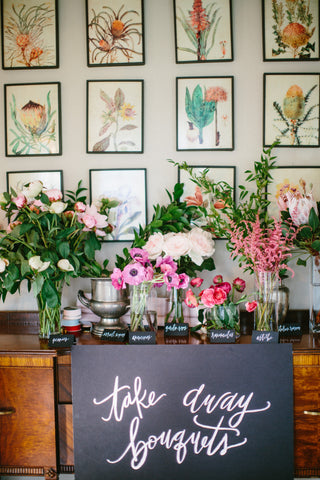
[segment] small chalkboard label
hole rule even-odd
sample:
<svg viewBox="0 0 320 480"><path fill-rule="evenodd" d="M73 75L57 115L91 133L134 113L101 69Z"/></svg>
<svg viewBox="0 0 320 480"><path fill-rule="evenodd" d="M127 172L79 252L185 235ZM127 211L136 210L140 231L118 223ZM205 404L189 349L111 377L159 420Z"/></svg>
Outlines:
<svg viewBox="0 0 320 480"><path fill-rule="evenodd" d="M283 324L278 326L278 330L280 337L294 337L301 336L302 334L301 325L300 321L298 324L298 322L296 323L289 323Z"/></svg>
<svg viewBox="0 0 320 480"><path fill-rule="evenodd" d="M110 341L117 342L121 343L126 341L128 331L125 329L105 329L102 334L100 338L102 339L100 340L105 340Z"/></svg>
<svg viewBox="0 0 320 480"><path fill-rule="evenodd" d="M154 331L140 331L132 332L134 331L129 331L129 344L140 345L156 344L156 335Z"/></svg>
<svg viewBox="0 0 320 480"><path fill-rule="evenodd" d="M49 336L48 346L50 347L57 348L65 348L70 347L76 343L75 340L75 336L72 334L53 334Z"/></svg>
<svg viewBox="0 0 320 480"><path fill-rule="evenodd" d="M236 339L235 330L225 329L219 329L221 330L215 329L217 330L210 330L209 337L210 343L235 343Z"/></svg>
<svg viewBox="0 0 320 480"><path fill-rule="evenodd" d="M164 334L167 336L187 336L189 333L189 324L187 323L169 323L165 325L164 330Z"/></svg>
<svg viewBox="0 0 320 480"><path fill-rule="evenodd" d="M267 343L265 344L279 343L279 334L278 332L270 331L259 331L256 330L252 331L252 344Z"/></svg>

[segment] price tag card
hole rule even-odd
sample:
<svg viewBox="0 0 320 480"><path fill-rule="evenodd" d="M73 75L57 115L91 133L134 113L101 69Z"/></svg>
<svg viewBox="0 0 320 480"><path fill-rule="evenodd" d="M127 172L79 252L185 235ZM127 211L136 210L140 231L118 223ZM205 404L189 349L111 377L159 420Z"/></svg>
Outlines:
<svg viewBox="0 0 320 480"><path fill-rule="evenodd" d="M129 344L140 345L145 345L156 344L156 335L154 331L139 331L135 332L129 331Z"/></svg>
<svg viewBox="0 0 320 480"><path fill-rule="evenodd" d="M279 334L278 332L268 331L261 331L253 330L252 333L252 339L251 343L254 344L264 343L265 344L279 343Z"/></svg>
<svg viewBox="0 0 320 480"><path fill-rule="evenodd" d="M236 339L235 330L230 329L232 330L220 329L222 330L210 330L209 339L211 344L212 343L235 343Z"/></svg>
<svg viewBox="0 0 320 480"><path fill-rule="evenodd" d="M53 334L49 336L48 346L54 348L65 348L70 347L76 343L74 334Z"/></svg>
<svg viewBox="0 0 320 480"><path fill-rule="evenodd" d="M105 340L110 341L122 343L121 342L126 342L128 330L124 329L105 329L102 334L100 338L102 339L100 340Z"/></svg>
<svg viewBox="0 0 320 480"><path fill-rule="evenodd" d="M188 336L189 332L189 324L187 323L170 323L165 325L164 330L164 335L169 336Z"/></svg>
<svg viewBox="0 0 320 480"><path fill-rule="evenodd" d="M288 323L281 325L278 326L278 331L281 338L284 337L298 337L302 335L301 324L301 322L297 322L295 323Z"/></svg>

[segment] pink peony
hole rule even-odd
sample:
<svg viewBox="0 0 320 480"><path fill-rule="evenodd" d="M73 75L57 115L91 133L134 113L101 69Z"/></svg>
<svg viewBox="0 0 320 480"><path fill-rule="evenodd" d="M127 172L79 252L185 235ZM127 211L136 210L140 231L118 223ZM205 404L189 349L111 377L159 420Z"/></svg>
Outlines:
<svg viewBox="0 0 320 480"><path fill-rule="evenodd" d="M245 305L246 311L248 312L252 312L256 309L257 305L257 302L255 301L251 301L253 302L247 302Z"/></svg>
<svg viewBox="0 0 320 480"><path fill-rule="evenodd" d="M233 281L233 286L235 289L237 291L241 293L245 290L246 284L246 282L242 279L238 277Z"/></svg>
<svg viewBox="0 0 320 480"><path fill-rule="evenodd" d="M312 194L310 194L300 198L288 191L287 196L288 202L287 202L290 215L294 224L297 226L308 224L310 212L313 207L317 215L318 211L316 202L313 198Z"/></svg>
<svg viewBox="0 0 320 480"><path fill-rule="evenodd" d="M61 200L63 196L61 191L58 189L48 189L50 190L46 190L45 193L51 202L57 201Z"/></svg>
<svg viewBox="0 0 320 480"><path fill-rule="evenodd" d="M27 203L27 201L26 197L22 194L21 193L16 197L12 198L13 204L14 202L18 209L22 209Z"/></svg>
<svg viewBox="0 0 320 480"><path fill-rule="evenodd" d="M101 229L108 227L107 217L105 215L101 215L97 210L97 207L94 205L88 206L87 204L85 212L78 214L79 221L85 225L84 231L94 230L97 235L104 236L105 232Z"/></svg>
<svg viewBox="0 0 320 480"><path fill-rule="evenodd" d="M186 305L191 308L195 308L199 305L196 297L190 288L186 293L186 296L185 301L184 299Z"/></svg>
<svg viewBox="0 0 320 480"><path fill-rule="evenodd" d="M82 213L85 212L86 208L86 205L82 202L76 202L74 207L76 212Z"/></svg>
<svg viewBox="0 0 320 480"><path fill-rule="evenodd" d="M195 277L197 278L193 278L190 282L191 286L196 287L200 287L202 285L203 281L204 280L199 277Z"/></svg>

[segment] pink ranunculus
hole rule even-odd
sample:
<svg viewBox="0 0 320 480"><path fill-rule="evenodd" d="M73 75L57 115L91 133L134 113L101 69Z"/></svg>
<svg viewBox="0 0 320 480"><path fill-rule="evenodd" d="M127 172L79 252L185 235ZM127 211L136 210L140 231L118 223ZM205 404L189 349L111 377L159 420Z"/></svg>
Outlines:
<svg viewBox="0 0 320 480"><path fill-rule="evenodd" d="M22 209L27 203L27 199L24 195L20 193L17 197L12 198L13 204L14 202L18 209Z"/></svg>
<svg viewBox="0 0 320 480"><path fill-rule="evenodd" d="M310 212L313 207L317 215L318 214L317 203L313 198L312 193L300 198L290 192L287 193L288 203L288 207L290 215L294 224L297 226L308 224Z"/></svg>
<svg viewBox="0 0 320 480"><path fill-rule="evenodd" d="M255 301L251 301L253 302L247 302L245 305L246 311L248 312L252 312L256 309L257 305L257 302Z"/></svg>
<svg viewBox="0 0 320 480"><path fill-rule="evenodd" d="M226 293L227 294L231 291L232 287L230 283L228 282L223 282L219 284L216 287L216 288L220 288L224 290Z"/></svg>
<svg viewBox="0 0 320 480"><path fill-rule="evenodd" d="M199 304L196 297L190 288L186 293L186 297L184 301L187 306L191 308L195 308L198 307Z"/></svg>
<svg viewBox="0 0 320 480"><path fill-rule="evenodd" d="M184 273L180 273L182 274L179 274L179 288L185 289L187 288L189 284L189 280L190 280L188 275Z"/></svg>
<svg viewBox="0 0 320 480"><path fill-rule="evenodd" d="M58 189L49 189L44 192L47 196L51 202L57 201L61 200L63 196L61 191Z"/></svg>
<svg viewBox="0 0 320 480"><path fill-rule="evenodd" d="M164 239L163 250L167 255L171 256L174 260L178 260L182 256L188 255L192 246L188 235L182 232L176 233L171 232L164 235Z"/></svg>
<svg viewBox="0 0 320 480"><path fill-rule="evenodd" d="M160 232L156 232L150 236L147 242L143 247L143 249L147 251L151 260L153 260L160 256L163 250L164 238L162 233Z"/></svg>
<svg viewBox="0 0 320 480"><path fill-rule="evenodd" d="M191 243L191 247L189 253L191 260L197 265L201 265L204 257L210 257L214 254L215 250L214 246L215 244L211 233L208 232L199 227L194 227L189 233L189 238Z"/></svg>
<svg viewBox="0 0 320 480"><path fill-rule="evenodd" d="M216 303L214 297L214 290L213 288L209 288L204 290L201 292L201 301L205 306L209 308L213 307Z"/></svg>
<svg viewBox="0 0 320 480"><path fill-rule="evenodd" d="M214 288L213 297L216 305L220 305L224 303L227 299L227 292L219 286L215 286Z"/></svg>
<svg viewBox="0 0 320 480"><path fill-rule="evenodd" d="M237 291L241 293L245 290L246 284L246 282L242 279L238 277L233 281L233 286L235 289Z"/></svg>
<svg viewBox="0 0 320 480"><path fill-rule="evenodd" d="M126 288L125 281L124 283L122 272L119 268L114 268L113 272L110 276L112 283L113 287L118 290L123 289L121 288Z"/></svg>
<svg viewBox="0 0 320 480"><path fill-rule="evenodd" d="M75 207L74 207L76 212L80 212L81 213L85 212L86 208L86 206L82 201L81 203L80 201L75 203Z"/></svg>
<svg viewBox="0 0 320 480"><path fill-rule="evenodd" d="M195 277L197 278L193 278L190 282L191 286L196 287L200 287L202 284L204 280L199 277Z"/></svg>
<svg viewBox="0 0 320 480"><path fill-rule="evenodd" d="M222 275L216 275L213 279L213 283L215 284L219 284L223 282L223 278Z"/></svg>

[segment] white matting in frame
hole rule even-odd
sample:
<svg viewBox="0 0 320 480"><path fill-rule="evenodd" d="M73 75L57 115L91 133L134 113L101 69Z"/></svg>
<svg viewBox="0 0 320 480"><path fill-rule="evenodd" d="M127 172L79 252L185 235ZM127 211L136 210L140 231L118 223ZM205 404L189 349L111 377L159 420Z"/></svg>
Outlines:
<svg viewBox="0 0 320 480"><path fill-rule="evenodd" d="M42 171L10 171L6 173L7 181L7 189L8 193L12 187L15 191L20 190L22 186L30 182L33 182L39 180L41 181L46 189L57 189L63 191L63 174L62 170L58 170Z"/></svg>
<svg viewBox="0 0 320 480"><path fill-rule="evenodd" d="M120 169L90 170L90 197L92 202L99 202L100 198L105 197L114 199L120 202L118 206L110 210L109 222L114 226L113 232L104 238L108 241L132 241L134 238L134 232L139 230L139 225L145 226L147 222L147 204L146 181L146 168L140 169Z"/></svg>

